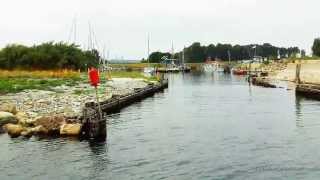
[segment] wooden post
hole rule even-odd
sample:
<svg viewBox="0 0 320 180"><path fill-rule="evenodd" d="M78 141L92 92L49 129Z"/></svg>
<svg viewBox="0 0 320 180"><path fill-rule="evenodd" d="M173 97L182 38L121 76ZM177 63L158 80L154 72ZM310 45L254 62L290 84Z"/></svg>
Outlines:
<svg viewBox="0 0 320 180"><path fill-rule="evenodd" d="M301 82L300 75L301 68L301 64L297 64L296 67L296 75L295 82L298 84L302 83Z"/></svg>
<svg viewBox="0 0 320 180"><path fill-rule="evenodd" d="M96 98L98 106L99 116L100 116L99 119L103 118L102 117L102 112L99 100L98 92L98 88L96 87L95 86Z"/></svg>

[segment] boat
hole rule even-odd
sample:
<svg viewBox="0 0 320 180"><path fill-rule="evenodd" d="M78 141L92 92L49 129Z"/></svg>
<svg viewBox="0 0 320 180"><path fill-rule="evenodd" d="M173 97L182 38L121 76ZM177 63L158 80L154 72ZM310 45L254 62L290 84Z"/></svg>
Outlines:
<svg viewBox="0 0 320 180"><path fill-rule="evenodd" d="M145 74L153 74L155 72L155 68L150 66L149 58L150 54L150 39L148 34L148 51L147 49L148 55L147 61L148 63L148 67L145 67L143 71Z"/></svg>
<svg viewBox="0 0 320 180"><path fill-rule="evenodd" d="M247 75L247 70L237 69L233 69L232 72L234 75Z"/></svg>
<svg viewBox="0 0 320 180"><path fill-rule="evenodd" d="M212 61L210 56L206 61L204 65L202 67L203 71L206 72L212 73L213 72L224 72L224 68L216 61Z"/></svg>
<svg viewBox="0 0 320 180"><path fill-rule="evenodd" d="M145 67L143 71L143 72L147 74L151 74L155 72L155 68L151 67Z"/></svg>

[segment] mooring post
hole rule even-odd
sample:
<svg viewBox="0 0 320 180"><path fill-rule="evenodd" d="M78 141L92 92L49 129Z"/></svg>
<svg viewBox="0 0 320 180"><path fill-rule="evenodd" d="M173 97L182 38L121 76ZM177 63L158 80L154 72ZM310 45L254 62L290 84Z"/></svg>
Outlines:
<svg viewBox="0 0 320 180"><path fill-rule="evenodd" d="M95 86L96 98L97 103L98 107L99 115L99 119L103 118L102 117L102 112L101 108L98 94L98 90L97 86Z"/></svg>
<svg viewBox="0 0 320 180"><path fill-rule="evenodd" d="M295 82L298 84L302 83L301 82L300 76L301 68L301 64L300 63L296 65L296 73Z"/></svg>
<svg viewBox="0 0 320 180"><path fill-rule="evenodd" d="M89 137L95 139L105 139L106 137L106 123L104 117L103 117L99 99L98 92L98 84L100 83L99 72L97 69L93 68L91 68L89 72L89 76L91 85L94 86L95 90L97 105L95 105L94 104L92 116L88 117L89 121Z"/></svg>

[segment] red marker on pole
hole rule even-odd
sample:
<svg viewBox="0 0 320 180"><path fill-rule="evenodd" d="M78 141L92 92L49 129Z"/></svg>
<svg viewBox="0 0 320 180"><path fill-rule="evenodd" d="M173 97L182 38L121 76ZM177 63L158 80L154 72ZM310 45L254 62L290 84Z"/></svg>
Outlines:
<svg viewBox="0 0 320 180"><path fill-rule="evenodd" d="M90 84L95 87L96 94L96 98L99 110L100 120L102 117L102 113L101 109L98 95L98 91L97 87L100 82L99 73L99 71L95 68L91 67L93 68L90 68L89 72L88 75L89 73Z"/></svg>
<svg viewBox="0 0 320 180"><path fill-rule="evenodd" d="M100 82L99 73L97 69L93 68L92 67L89 71L90 84L95 87L97 87Z"/></svg>

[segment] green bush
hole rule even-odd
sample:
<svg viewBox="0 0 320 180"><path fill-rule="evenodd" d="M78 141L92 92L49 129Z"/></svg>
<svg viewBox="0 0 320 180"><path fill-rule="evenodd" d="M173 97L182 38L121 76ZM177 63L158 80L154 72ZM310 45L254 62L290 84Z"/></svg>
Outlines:
<svg viewBox="0 0 320 180"><path fill-rule="evenodd" d="M35 45L31 47L21 45L13 44L7 46L0 51L0 65L1 69L7 69L11 70L14 69L35 70L70 69L74 70L81 69L85 69L88 67L96 67L98 64L100 56L97 50L93 50L87 51L81 50L78 45L73 44L69 44L61 42L56 43L52 42L48 42L39 45Z"/></svg>

